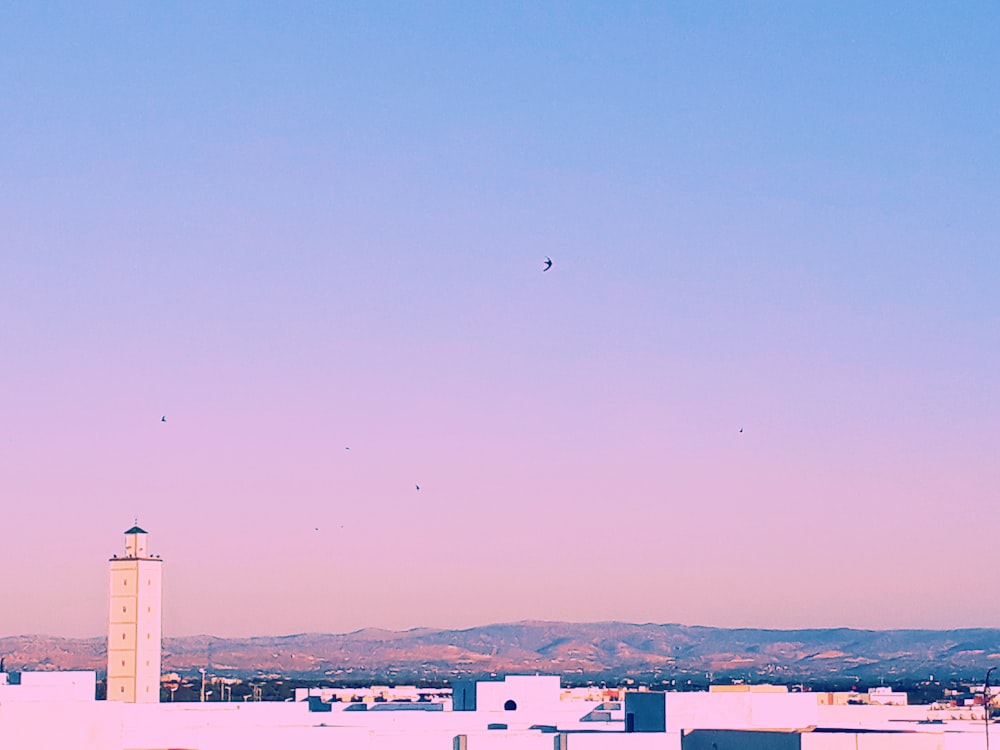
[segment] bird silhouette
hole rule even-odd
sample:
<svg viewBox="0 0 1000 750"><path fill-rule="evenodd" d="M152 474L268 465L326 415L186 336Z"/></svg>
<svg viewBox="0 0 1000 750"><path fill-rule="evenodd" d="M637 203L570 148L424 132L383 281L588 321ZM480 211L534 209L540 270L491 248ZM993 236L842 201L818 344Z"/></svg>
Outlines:
<svg viewBox="0 0 1000 750"><path fill-rule="evenodd" d="M165 415L163 416L161 416L161 422L165 423L167 421Z"/></svg>
<svg viewBox="0 0 1000 750"><path fill-rule="evenodd" d="M545 267L543 268L543 272L547 271L552 267L553 263L551 259L547 256L545 258Z"/></svg>
<svg viewBox="0 0 1000 750"><path fill-rule="evenodd" d="M743 433L744 431L742 427L739 429L739 433Z"/></svg>
<svg viewBox="0 0 1000 750"><path fill-rule="evenodd" d="M417 491L421 490L419 485L415 485Z"/></svg>

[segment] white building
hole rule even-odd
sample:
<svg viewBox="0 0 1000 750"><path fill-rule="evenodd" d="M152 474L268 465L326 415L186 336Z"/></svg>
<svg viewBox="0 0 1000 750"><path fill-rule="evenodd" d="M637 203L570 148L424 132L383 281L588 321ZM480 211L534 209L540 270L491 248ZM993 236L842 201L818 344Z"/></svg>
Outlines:
<svg viewBox="0 0 1000 750"><path fill-rule="evenodd" d="M876 687L868 689L868 703L871 705L896 705L903 706L908 705L908 697L907 693L894 691L889 687Z"/></svg>
<svg viewBox="0 0 1000 750"><path fill-rule="evenodd" d="M96 690L96 673L91 671L53 671L49 672L21 672L13 673L17 682L11 683L10 679L11 675L5 672L0 672L0 708L6 703L31 701L38 702L71 701L94 701Z"/></svg>
<svg viewBox="0 0 1000 750"><path fill-rule="evenodd" d="M480 681L476 683L477 710L492 712L513 717L527 713L533 715L556 711L560 708L561 684L559 675L508 675L501 681Z"/></svg>
<svg viewBox="0 0 1000 750"><path fill-rule="evenodd" d="M161 559L148 553L148 533L136 525L125 532L125 557L112 557L109 562L109 598L107 700L133 703L158 703L160 694L162 585Z"/></svg>
<svg viewBox="0 0 1000 750"><path fill-rule="evenodd" d="M237 702L137 704L94 700L94 673L22 673L9 685L0 680L0 749L146 750L168 748L211 750L292 748L302 750L654 750L981 750L985 745L984 721L928 721L928 707L855 705L819 707L819 715L811 714L804 702L809 694L769 693L629 693L625 697L643 696L641 709L654 708L661 726L651 730L647 721L635 720L635 732L626 732L626 719L598 725L584 718L601 703L558 699L558 678L518 676L475 686L482 707L464 711L378 711L357 704L339 703L314 711L310 702Z"/></svg>

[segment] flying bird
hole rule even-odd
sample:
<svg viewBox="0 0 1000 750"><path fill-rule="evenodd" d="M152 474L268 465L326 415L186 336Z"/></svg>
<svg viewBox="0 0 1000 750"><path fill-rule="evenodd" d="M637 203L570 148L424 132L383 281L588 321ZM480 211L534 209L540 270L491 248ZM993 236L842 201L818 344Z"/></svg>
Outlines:
<svg viewBox="0 0 1000 750"><path fill-rule="evenodd" d="M743 431L744 431L742 427L739 429L739 433L743 433Z"/></svg>
<svg viewBox="0 0 1000 750"><path fill-rule="evenodd" d="M417 491L421 490L419 485L415 485Z"/></svg>
<svg viewBox="0 0 1000 750"><path fill-rule="evenodd" d="M167 421L165 415L163 416L161 416L161 422L165 423Z"/></svg>
<svg viewBox="0 0 1000 750"><path fill-rule="evenodd" d="M545 267L543 268L543 272L547 271L552 267L553 263L551 259L547 256L545 258Z"/></svg>

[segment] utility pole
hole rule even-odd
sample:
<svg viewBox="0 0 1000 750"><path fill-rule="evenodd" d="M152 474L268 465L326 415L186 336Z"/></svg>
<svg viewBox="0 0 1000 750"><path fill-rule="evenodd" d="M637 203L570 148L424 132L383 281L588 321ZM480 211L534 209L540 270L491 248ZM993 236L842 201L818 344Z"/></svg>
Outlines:
<svg viewBox="0 0 1000 750"><path fill-rule="evenodd" d="M200 701L205 702L206 695L205 686L206 688L205 682L206 668L200 668L199 671L201 674L201 682Z"/></svg>
<svg viewBox="0 0 1000 750"><path fill-rule="evenodd" d="M990 674L997 668L995 667L990 667L986 673L984 684L984 720L985 728L986 750L990 749L989 732L990 695L989 684Z"/></svg>

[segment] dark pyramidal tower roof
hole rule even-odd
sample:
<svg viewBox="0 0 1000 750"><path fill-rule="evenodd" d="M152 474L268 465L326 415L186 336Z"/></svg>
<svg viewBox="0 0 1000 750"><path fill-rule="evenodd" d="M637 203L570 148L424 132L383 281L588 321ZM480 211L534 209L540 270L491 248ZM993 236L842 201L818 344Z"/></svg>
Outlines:
<svg viewBox="0 0 1000 750"><path fill-rule="evenodd" d="M144 530L136 525L131 528L125 531L124 534L128 535L129 534L135 534L140 533L144 534L149 533Z"/></svg>

